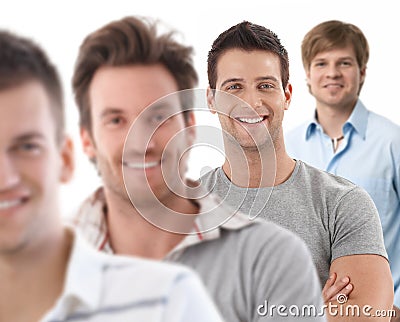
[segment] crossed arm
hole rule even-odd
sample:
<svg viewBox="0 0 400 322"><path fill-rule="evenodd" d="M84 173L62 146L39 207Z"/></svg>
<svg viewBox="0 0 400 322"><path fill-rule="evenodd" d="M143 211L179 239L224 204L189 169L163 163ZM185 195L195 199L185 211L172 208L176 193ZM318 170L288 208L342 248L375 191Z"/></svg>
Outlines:
<svg viewBox="0 0 400 322"><path fill-rule="evenodd" d="M323 290L323 296L327 309L327 319L329 322L334 321L390 321L390 316L382 317L377 315L390 314L389 310L393 310L393 282L388 262L384 257L377 255L352 255L337 258L331 263L330 274L332 278L327 281ZM336 299L338 294L343 294L348 296L347 302L340 304ZM359 307L360 316L354 316L353 312L358 313ZM351 289L346 289L346 285L351 285ZM330 313L329 305L332 309Z"/></svg>

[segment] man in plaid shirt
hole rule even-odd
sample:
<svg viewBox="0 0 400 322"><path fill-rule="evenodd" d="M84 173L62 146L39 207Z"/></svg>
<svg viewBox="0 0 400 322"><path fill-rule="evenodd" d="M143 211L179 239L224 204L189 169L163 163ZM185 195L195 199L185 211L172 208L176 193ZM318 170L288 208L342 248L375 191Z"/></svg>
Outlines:
<svg viewBox="0 0 400 322"><path fill-rule="evenodd" d="M75 225L92 245L103 252L137 256L181 263L189 266L199 273L225 319L229 321L258 321L265 318L266 313L275 320L287 319L287 314L281 317L273 312L261 312L267 305L293 306L314 305L318 310L322 304L319 281L308 248L296 235L271 223L255 220L250 221L247 216L228 207L213 195L205 193L196 184L184 178L187 164L185 154L194 140L194 113L189 110L192 96L185 97L183 90L195 88L198 79L192 60L192 49L176 42L171 33L160 35L154 22L133 16L112 22L88 35L80 47L73 78L73 88L80 115L81 136L84 151L95 164L104 185L85 201L73 219ZM305 320L325 321L324 316L306 316Z"/></svg>

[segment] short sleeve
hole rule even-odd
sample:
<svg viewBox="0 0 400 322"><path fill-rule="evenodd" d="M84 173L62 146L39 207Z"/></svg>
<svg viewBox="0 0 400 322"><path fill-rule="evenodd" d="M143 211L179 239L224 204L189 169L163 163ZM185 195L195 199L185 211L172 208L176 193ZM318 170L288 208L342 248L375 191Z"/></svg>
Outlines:
<svg viewBox="0 0 400 322"><path fill-rule="evenodd" d="M371 198L363 188L357 186L353 188L339 199L333 212L335 216L332 229L332 261L336 258L349 255L368 254L380 255L387 258L387 254L384 245L382 228L377 209Z"/></svg>

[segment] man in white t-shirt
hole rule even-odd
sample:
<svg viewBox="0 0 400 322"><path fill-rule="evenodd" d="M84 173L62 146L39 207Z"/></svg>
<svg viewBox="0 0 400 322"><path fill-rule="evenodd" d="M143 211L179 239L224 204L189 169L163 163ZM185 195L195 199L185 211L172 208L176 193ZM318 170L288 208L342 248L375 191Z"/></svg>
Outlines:
<svg viewBox="0 0 400 322"><path fill-rule="evenodd" d="M187 268L138 259L110 256L99 252L90 246L70 228L64 227L59 215L58 194L59 183L69 181L73 171L73 154L71 140L65 136L61 85L55 68L40 47L30 40L5 31L0 31L0 275L0 321L24 322L29 321L153 321L223 321L196 274Z"/></svg>

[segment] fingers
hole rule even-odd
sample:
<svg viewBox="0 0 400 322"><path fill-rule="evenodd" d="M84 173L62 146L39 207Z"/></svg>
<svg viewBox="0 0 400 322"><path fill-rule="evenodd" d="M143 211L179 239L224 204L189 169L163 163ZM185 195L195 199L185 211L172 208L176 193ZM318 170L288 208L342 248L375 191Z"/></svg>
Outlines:
<svg viewBox="0 0 400 322"><path fill-rule="evenodd" d="M322 293L323 299L325 303L338 300L337 299L337 295L342 294L348 296L351 292L353 290L353 286L350 282L350 280L348 276L346 276L340 279L337 279L337 274L333 273L327 281L322 291Z"/></svg>
<svg viewBox="0 0 400 322"><path fill-rule="evenodd" d="M343 287L343 288L336 292L336 294L329 299L329 302L336 301L338 296L341 295L346 295L347 299L348 298L350 293L351 293L353 289L353 285L350 283L348 278L348 284ZM342 286L345 282L342 281Z"/></svg>

